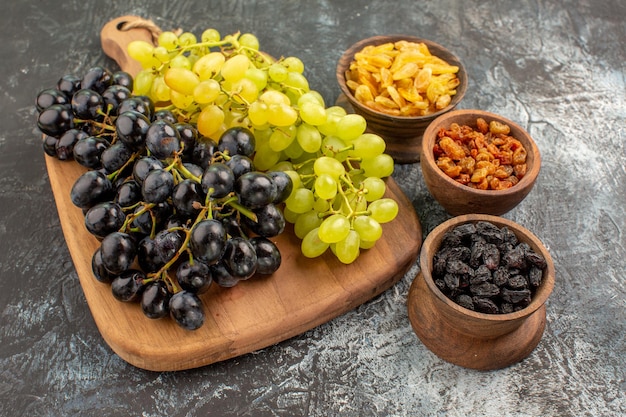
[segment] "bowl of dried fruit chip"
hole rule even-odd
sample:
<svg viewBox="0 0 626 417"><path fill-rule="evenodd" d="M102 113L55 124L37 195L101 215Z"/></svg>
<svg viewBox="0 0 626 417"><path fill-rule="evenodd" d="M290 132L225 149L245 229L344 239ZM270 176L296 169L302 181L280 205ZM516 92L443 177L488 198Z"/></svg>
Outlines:
<svg viewBox="0 0 626 417"><path fill-rule="evenodd" d="M441 224L429 233L421 249L419 260L421 270L411 286L407 300L408 313L413 330L424 345L442 359L464 367L483 370L503 368L525 359L538 345L546 325L546 302L554 287L555 277L554 265L548 249L531 231L514 222L497 216L473 214L455 217Z"/></svg>
<svg viewBox="0 0 626 417"><path fill-rule="evenodd" d="M425 184L432 195L449 214L456 215L475 213L498 215L505 214L524 200L535 184L541 167L541 159L539 149L529 133L516 123L500 115L480 110L454 110L436 118L428 127L423 135L420 164Z"/></svg>
<svg viewBox="0 0 626 417"><path fill-rule="evenodd" d="M373 36L359 41L346 50L340 58L336 70L336 75L342 94L337 102L344 100L351 111L361 115L366 119L369 130L383 137L387 143L387 152L399 163L410 163L419 161L422 134L432 120L457 106L466 92L468 81L467 73L459 58L446 48L432 41L406 35Z"/></svg>

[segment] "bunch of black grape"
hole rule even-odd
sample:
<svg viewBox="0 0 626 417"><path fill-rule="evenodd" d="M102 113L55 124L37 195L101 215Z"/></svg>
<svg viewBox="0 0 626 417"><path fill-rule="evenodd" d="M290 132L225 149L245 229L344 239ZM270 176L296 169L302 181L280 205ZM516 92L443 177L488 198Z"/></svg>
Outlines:
<svg viewBox="0 0 626 417"><path fill-rule="evenodd" d="M115 79L122 79L101 68L90 70L83 80L75 80L74 93L69 103L59 103L72 92L62 87L71 76L62 78L55 94L46 89L38 96L39 126L44 134L44 151L60 159L73 160L89 169L73 184L70 195L72 203L84 211L86 229L101 242L92 259L92 269L96 280L111 284L112 295L122 302L138 302L148 318L172 317L182 328L194 330L202 326L205 316L199 295L206 292L213 282L222 287L231 287L258 274L271 274L279 268L282 256L272 238L283 232L285 221L280 205L291 193L293 186L290 176L280 171L256 171L252 159L255 148L255 136L246 128L236 127L226 130L217 141L201 136L192 124L178 122L169 110L156 111L149 97L113 93L119 100L109 98L110 89L123 90ZM84 82L95 72L102 74L98 83ZM89 96L88 105L76 97ZM47 97L58 97L53 105Z"/></svg>

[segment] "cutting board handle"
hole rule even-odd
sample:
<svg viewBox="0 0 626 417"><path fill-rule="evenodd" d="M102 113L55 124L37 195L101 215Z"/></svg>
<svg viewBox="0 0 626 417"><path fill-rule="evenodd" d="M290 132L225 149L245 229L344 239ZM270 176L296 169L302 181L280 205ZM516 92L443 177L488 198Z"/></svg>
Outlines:
<svg viewBox="0 0 626 417"><path fill-rule="evenodd" d="M110 21L104 25L101 31L101 45L104 52L111 58L117 62L121 69L129 73L134 77L141 71L142 67L138 62L130 57L127 52L127 47L130 42L137 40L142 40L154 44L161 30L155 23L137 16L128 15L119 17Z"/></svg>

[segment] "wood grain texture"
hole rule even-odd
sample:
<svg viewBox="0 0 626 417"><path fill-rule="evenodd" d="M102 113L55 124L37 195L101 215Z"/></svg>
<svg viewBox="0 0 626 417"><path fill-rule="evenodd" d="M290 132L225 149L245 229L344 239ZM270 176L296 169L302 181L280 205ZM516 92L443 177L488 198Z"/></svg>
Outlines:
<svg viewBox="0 0 626 417"><path fill-rule="evenodd" d="M270 276L253 278L232 288L222 288L216 285L201 296L207 316L205 323L199 330L190 332L182 329L171 320L151 320L145 317L138 305L121 303L112 297L109 285L98 282L92 275L91 259L99 244L96 238L89 234L85 228L82 210L72 205L69 195L72 185L86 169L77 164L46 157L46 163L64 235L90 309L97 326L104 339L121 358L140 368L157 371L190 369L245 354L266 347L302 333L350 310L381 293L400 280L417 259L422 240L421 226L411 203L390 177L387 182L387 196L397 200L400 209L397 218L383 226L384 234L375 247L363 252L357 261L350 265L343 265L330 253L315 259L305 258L300 251L300 241L289 228L274 240L281 252L283 261L279 270ZM135 29L122 37L102 41L113 53L123 69L127 69L128 61L116 55L124 50L120 47L134 38L128 35L142 30ZM112 36L117 36L119 31L114 31Z"/></svg>

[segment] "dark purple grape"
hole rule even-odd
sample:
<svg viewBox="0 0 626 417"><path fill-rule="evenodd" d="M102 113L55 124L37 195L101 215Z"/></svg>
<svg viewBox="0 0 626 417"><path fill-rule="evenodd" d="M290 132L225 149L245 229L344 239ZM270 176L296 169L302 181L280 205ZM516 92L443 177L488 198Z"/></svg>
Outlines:
<svg viewBox="0 0 626 417"><path fill-rule="evenodd" d="M119 70L113 73L112 76L112 85L116 85L126 87L129 91L133 90L134 81L132 76L127 72Z"/></svg>
<svg viewBox="0 0 626 417"><path fill-rule="evenodd" d="M132 206L140 202L142 198L141 187L135 180L131 179L123 182L117 189L116 195L114 201L119 204L123 208Z"/></svg>
<svg viewBox="0 0 626 417"><path fill-rule="evenodd" d="M57 143L55 149L56 155L59 160L68 160L73 158L73 151L76 144L82 139L83 139L89 136L83 131L76 129L70 129L63 134L62 134Z"/></svg>
<svg viewBox="0 0 626 417"><path fill-rule="evenodd" d="M122 142L117 142L104 150L101 155L101 162L103 167L107 173L111 173L116 172L125 166L130 160L133 155L133 151L126 145Z"/></svg>
<svg viewBox="0 0 626 417"><path fill-rule="evenodd" d="M85 215L84 222L87 229L90 233L99 238L103 238L109 234L118 231L123 225L126 219L126 215L118 204L108 201L106 202L98 203L89 209Z"/></svg>
<svg viewBox="0 0 626 417"><path fill-rule="evenodd" d="M226 165L232 170L234 175L236 179L245 174L256 170L255 169L252 159L246 156L236 154L226 161Z"/></svg>
<svg viewBox="0 0 626 417"><path fill-rule="evenodd" d="M172 157L174 153L179 152L181 148L180 140L180 136L177 129L173 126L175 125L165 120L154 120L147 131L145 140L146 146L152 155L159 159L164 159Z"/></svg>
<svg viewBox="0 0 626 417"><path fill-rule="evenodd" d="M118 115L118 109L122 101L132 96L132 93L127 87L119 85L111 85L102 93L102 97L104 101L105 107L107 114Z"/></svg>
<svg viewBox="0 0 626 417"><path fill-rule="evenodd" d="M212 278L209 266L205 263L198 260L193 260L193 262L186 260L179 265L176 272L176 277L178 282L182 289L193 293L200 294L205 293L209 288L212 282Z"/></svg>
<svg viewBox="0 0 626 417"><path fill-rule="evenodd" d="M205 315L201 301L196 294L184 290L174 294L170 299L169 305L170 315L178 325L187 330L195 330L201 327L205 320Z"/></svg>
<svg viewBox="0 0 626 417"><path fill-rule="evenodd" d="M75 116L81 119L88 120L101 120L104 118L105 104L103 97L97 92L87 88L82 88L73 95L71 102L72 110Z"/></svg>
<svg viewBox="0 0 626 417"><path fill-rule="evenodd" d="M193 150L192 157L192 162L200 167L204 170L208 167L210 163L214 153L217 149L217 144L211 139L202 137L197 140Z"/></svg>
<svg viewBox="0 0 626 417"><path fill-rule="evenodd" d="M100 202L110 200L114 193L114 189L112 184L105 174L99 171L90 170L81 175L74 183L70 192L70 197L74 205L83 209L87 209Z"/></svg>
<svg viewBox="0 0 626 417"><path fill-rule="evenodd" d="M88 136L81 139L74 145L73 152L73 158L81 165L93 169L99 169L103 166L100 160L101 153L110 146L109 142L105 138L94 136Z"/></svg>
<svg viewBox="0 0 626 417"><path fill-rule="evenodd" d="M70 104L53 104L42 111L38 116L37 127L45 134L59 138L65 131L74 128L74 115Z"/></svg>
<svg viewBox="0 0 626 417"><path fill-rule="evenodd" d="M182 215L189 217L194 217L198 215L204 203L205 196L201 186L198 183L188 179L185 179L177 184L174 188L172 194L172 203L177 212Z"/></svg>
<svg viewBox="0 0 626 417"><path fill-rule="evenodd" d="M197 165L193 163L189 162L184 162L186 163L183 163L184 168L197 179L197 178L201 178L204 172L204 169ZM187 177L187 175L183 173L180 173L185 177Z"/></svg>
<svg viewBox="0 0 626 417"><path fill-rule="evenodd" d="M273 202L273 203L277 204L285 201L289 196L292 192L293 188L293 183L291 177L283 171L270 171L266 173L270 176L270 177L276 186L277 191L276 193L276 197Z"/></svg>
<svg viewBox="0 0 626 417"><path fill-rule="evenodd" d="M92 263L91 263L93 275L99 282L106 283L111 283L117 275L113 274L106 269L103 263L100 248L98 248L94 253L92 257Z"/></svg>
<svg viewBox="0 0 626 417"><path fill-rule="evenodd" d="M164 168L163 163L153 156L144 156L136 161L133 166L133 177L138 184L142 185L146 177L151 171Z"/></svg>
<svg viewBox="0 0 626 417"><path fill-rule="evenodd" d="M48 155L52 157L56 157L57 156L56 151L57 144L59 139L55 137L45 134L43 136L42 145L44 152Z"/></svg>
<svg viewBox="0 0 626 417"><path fill-rule="evenodd" d="M238 284L241 280L241 278L235 277L228 271L222 261L218 261L218 262L210 266L211 275L214 282L221 287L225 288L229 288L233 287Z"/></svg>
<svg viewBox="0 0 626 417"><path fill-rule="evenodd" d="M148 121L151 120L152 115L154 110L154 107L150 100L149 104L143 99L139 96L133 96L121 102L118 108L118 116L128 111L133 111L142 114L146 117Z"/></svg>
<svg viewBox="0 0 626 417"><path fill-rule="evenodd" d="M112 76L111 72L107 69L101 66L97 66L88 70L84 75L81 82L81 89L91 89L101 94L107 87L111 85L112 81Z"/></svg>
<svg viewBox="0 0 626 417"><path fill-rule="evenodd" d="M260 236L256 236L250 239L250 243L254 249L257 256L257 260L256 273L267 275L274 273L280 267L282 260L281 254L275 243L264 237Z"/></svg>
<svg viewBox="0 0 626 417"><path fill-rule="evenodd" d="M277 193L277 187L269 175L262 172L254 171L242 175L236 180L234 190L238 195L240 203L251 209L255 209L263 207L271 203L276 199Z"/></svg>
<svg viewBox="0 0 626 417"><path fill-rule="evenodd" d="M230 156L237 154L251 157L254 153L256 144L254 134L249 129L242 127L233 127L226 130L220 137L218 143L218 149L222 152L228 152Z"/></svg>
<svg viewBox="0 0 626 417"><path fill-rule="evenodd" d="M226 165L220 162L216 162L209 165L204 172L201 181L203 192L213 198L220 198L224 197L234 190L235 178L232 170Z"/></svg>
<svg viewBox="0 0 626 417"><path fill-rule="evenodd" d="M166 201L171 196L174 186L174 180L173 176L170 172L163 169L157 169L150 172L143 181L142 188L143 201L151 203L160 203Z"/></svg>
<svg viewBox="0 0 626 417"><path fill-rule="evenodd" d="M243 280L248 279L254 275L256 271L257 261L256 253L251 243L247 240L241 237L232 237L226 241L222 257L222 262L231 275Z"/></svg>
<svg viewBox="0 0 626 417"><path fill-rule="evenodd" d="M178 121L176 117L172 112L172 111L164 109L162 109L155 112L154 111L154 115L153 120L157 121L162 120L167 122L173 125L173 124L178 123Z"/></svg>
<svg viewBox="0 0 626 417"><path fill-rule="evenodd" d="M161 258L159 253L156 248L155 241L148 236L146 236L139 242L137 250L137 260L139 265L142 270L148 273L158 272L165 264L164 260Z"/></svg>
<svg viewBox="0 0 626 417"><path fill-rule="evenodd" d="M45 89L39 92L36 98L36 107L39 113L41 112L54 104L69 104L70 100L68 97L68 95L63 92L53 88L48 88L50 89Z"/></svg>
<svg viewBox="0 0 626 417"><path fill-rule="evenodd" d="M128 146L135 149L144 146L147 132L150 126L150 122L147 116L137 111L132 110L128 111L125 111L119 114L115 121L115 128L119 139Z"/></svg>
<svg viewBox="0 0 626 417"><path fill-rule="evenodd" d="M63 75L58 81L56 85L56 89L60 91L70 98L81 88L81 79L75 76L71 75Z"/></svg>
<svg viewBox="0 0 626 417"><path fill-rule="evenodd" d="M135 258L137 251L136 243L133 237L126 233L119 232L115 232L108 235L102 239L100 248L103 264L108 271L114 274L120 274L130 268Z"/></svg>
<svg viewBox="0 0 626 417"><path fill-rule="evenodd" d="M241 223L247 228L256 234L265 237L276 237L284 231L286 223L283 213L275 204L269 204L253 211L257 218L257 220L255 221L245 216L241 217Z"/></svg>
<svg viewBox="0 0 626 417"><path fill-rule="evenodd" d="M142 271L133 269L129 269L122 272L119 276L115 277L111 283L111 290L114 297L118 300L124 302L134 302L139 300L144 287L143 281L146 279L145 273Z"/></svg>
<svg viewBox="0 0 626 417"><path fill-rule="evenodd" d="M224 227L221 222L215 219L208 219L198 222L192 229L189 244L194 258L198 259L210 265L216 262L221 257L226 241L226 232Z"/></svg>
<svg viewBox="0 0 626 417"><path fill-rule="evenodd" d="M160 258L166 263L173 259L178 251L182 246L185 240L185 233L179 230L171 231L167 229L158 231L154 238L155 249Z"/></svg>
<svg viewBox="0 0 626 417"><path fill-rule="evenodd" d="M158 319L163 318L169 315L169 303L172 295L169 291L164 281L158 280L146 284L141 294L141 308L146 317L153 319Z"/></svg>
<svg viewBox="0 0 626 417"><path fill-rule="evenodd" d="M188 123L175 123L174 126L179 133L181 145L183 149L183 154L189 161L191 158L199 135L197 129L192 125Z"/></svg>
<svg viewBox="0 0 626 417"><path fill-rule="evenodd" d="M147 235L151 234L153 229L158 230L167 220L172 214L173 210L172 206L166 202L158 203L148 210L138 215L134 219L132 223L133 227L138 229L139 232ZM135 209L135 214L145 209L142 204Z"/></svg>

